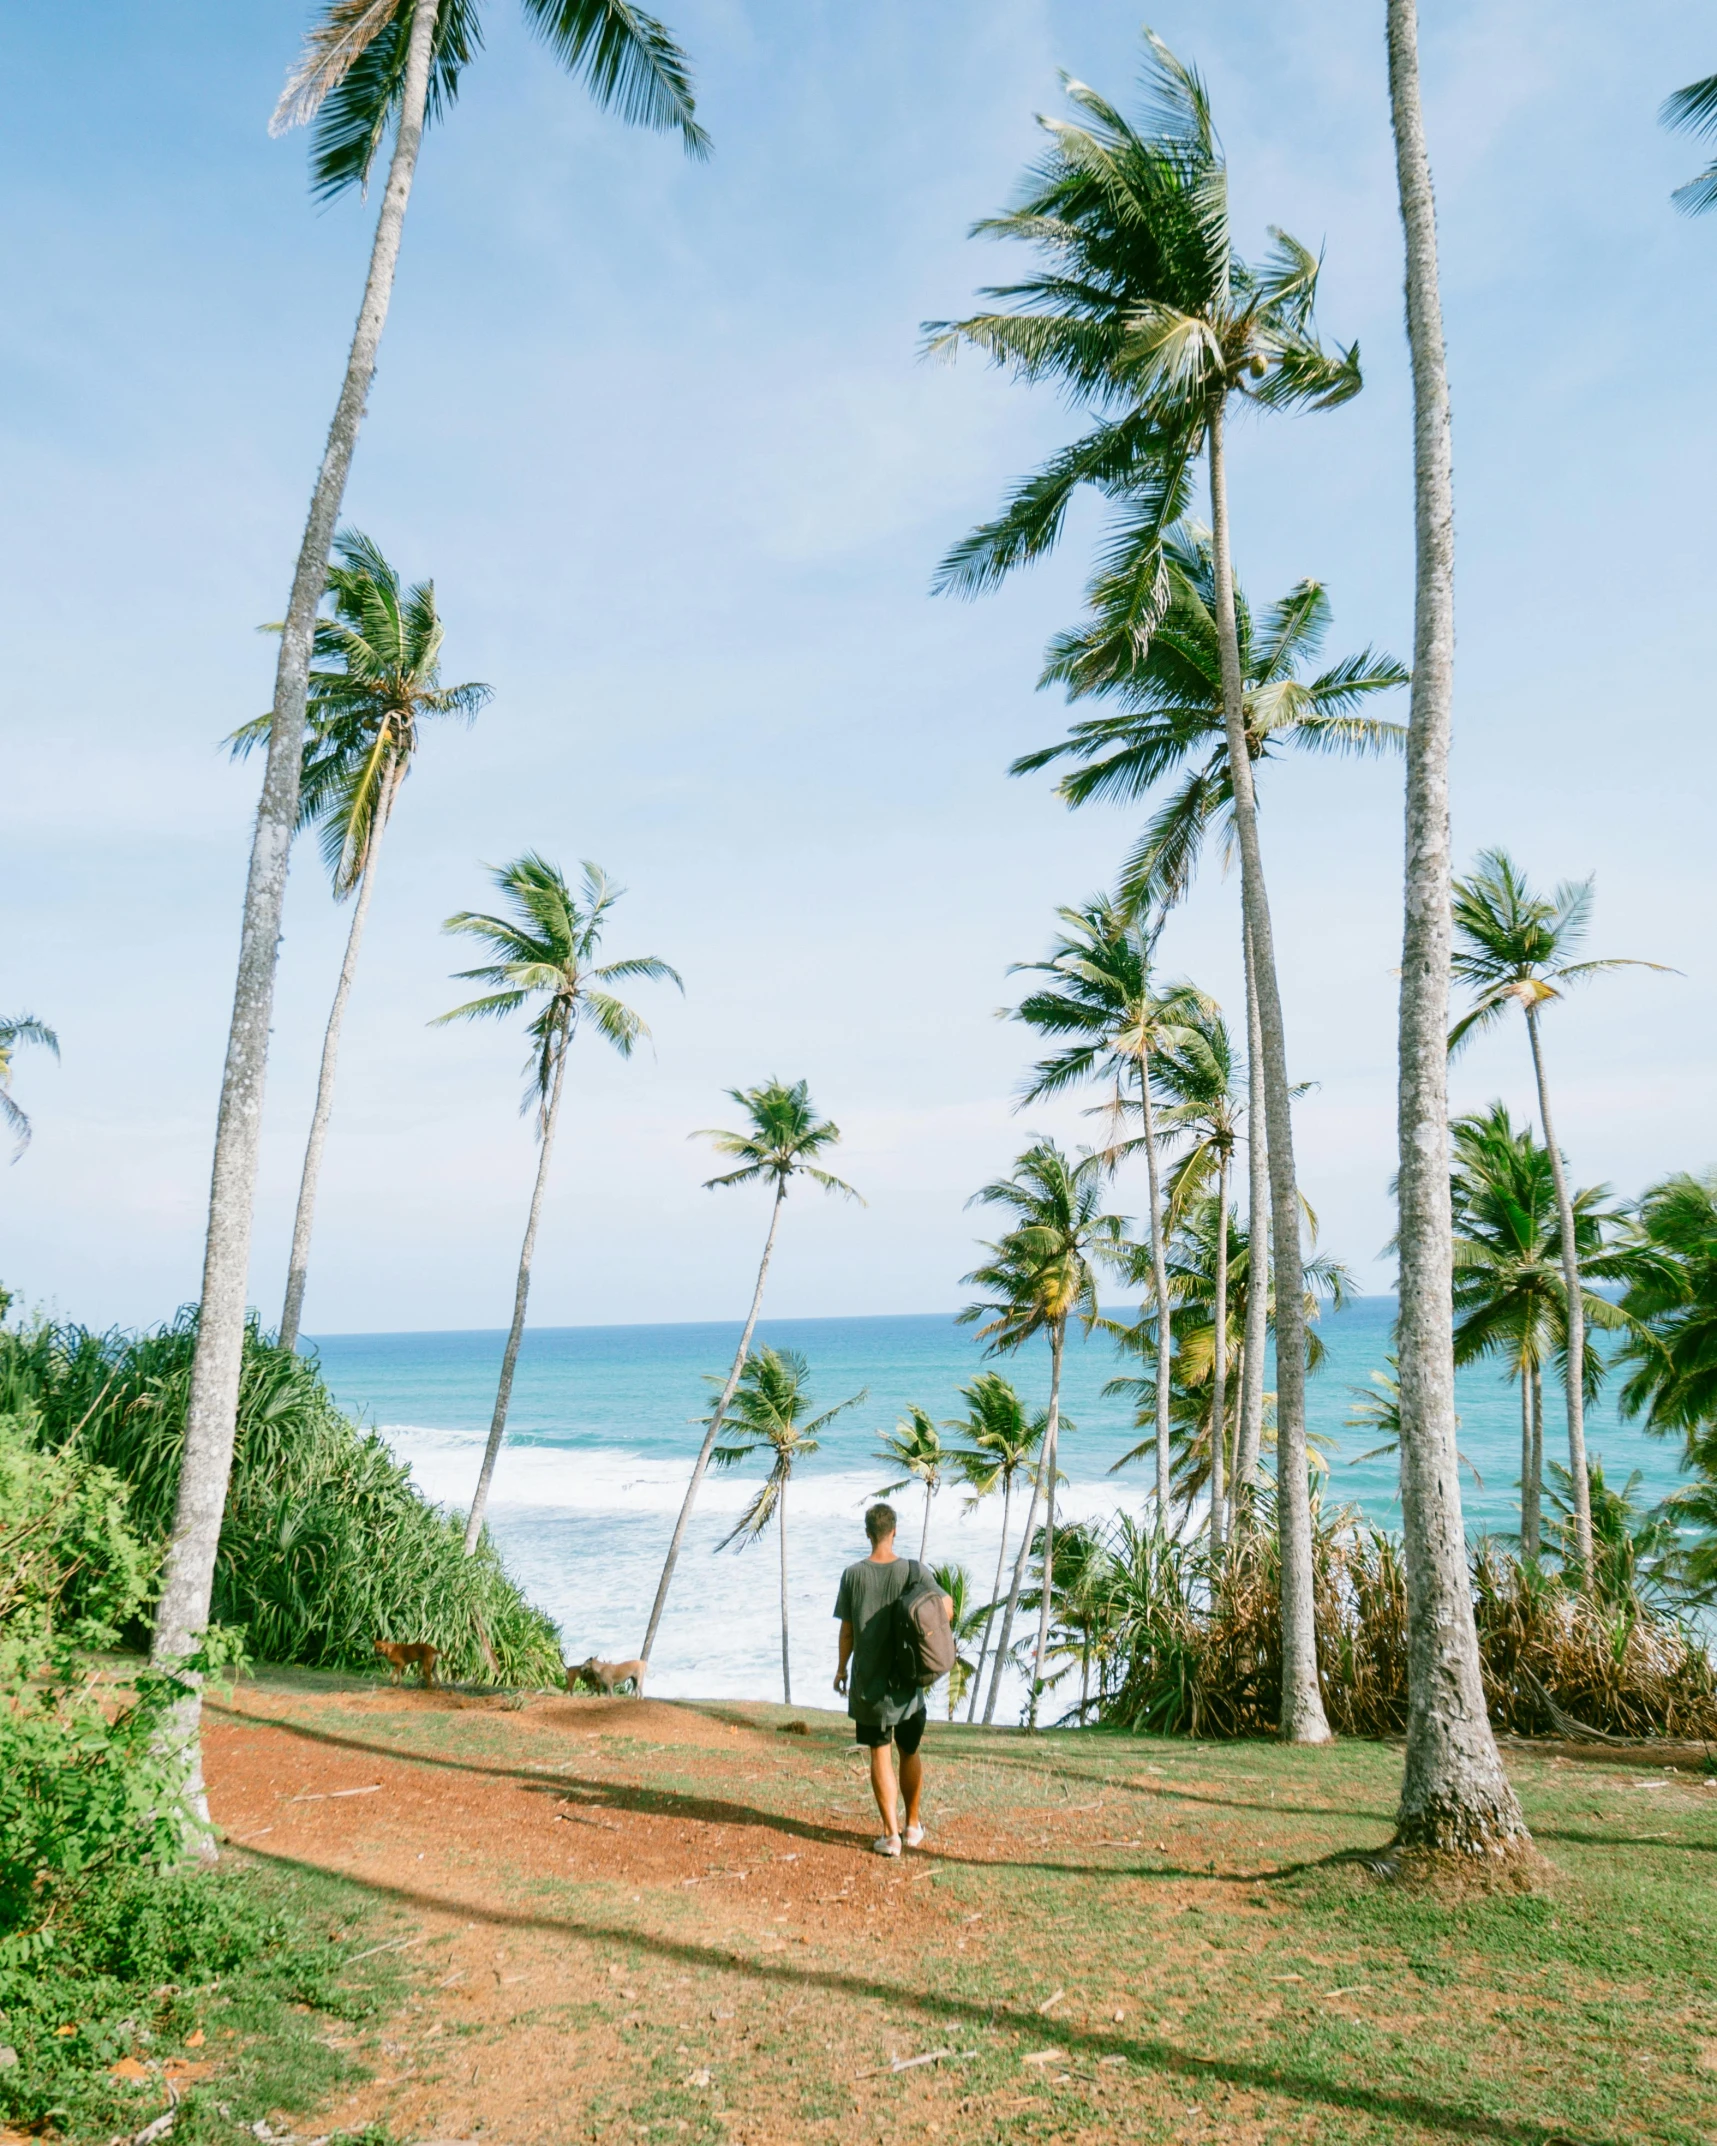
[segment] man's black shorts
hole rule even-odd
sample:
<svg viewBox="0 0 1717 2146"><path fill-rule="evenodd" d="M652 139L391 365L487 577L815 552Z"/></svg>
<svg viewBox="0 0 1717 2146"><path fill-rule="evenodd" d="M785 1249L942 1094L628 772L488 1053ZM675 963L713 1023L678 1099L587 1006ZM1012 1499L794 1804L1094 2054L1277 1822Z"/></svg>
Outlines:
<svg viewBox="0 0 1717 2146"><path fill-rule="evenodd" d="M927 1707L891 1727L855 1722L855 1741L860 1746L875 1748L894 1743L903 1757L913 1756L918 1749L927 1725Z"/></svg>

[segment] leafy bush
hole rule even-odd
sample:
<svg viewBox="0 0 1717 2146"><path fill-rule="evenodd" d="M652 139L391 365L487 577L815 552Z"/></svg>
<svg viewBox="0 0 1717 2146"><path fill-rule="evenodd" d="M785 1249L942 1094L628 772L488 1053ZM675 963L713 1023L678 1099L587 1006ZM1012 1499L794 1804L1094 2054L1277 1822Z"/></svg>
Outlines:
<svg viewBox="0 0 1717 2146"><path fill-rule="evenodd" d="M1204 1542L1176 1542L1123 1519L1103 1547L1100 1569L1085 1581L1085 1597L1102 1605L1094 1630L1081 1635L1098 1668L1097 1719L1125 1728L1212 1738L1275 1733L1280 1703L1280 1635L1275 1531L1267 1511L1216 1561ZM1497 1726L1527 1734L1554 1733L1556 1710L1594 1729L1629 1736L1717 1737L1717 1672L1696 1635L1671 1613L1635 1593L1582 1595L1563 1574L1481 1541L1472 1557L1474 1602L1489 1711ZM1313 1549L1319 1663L1326 1711L1337 1734L1400 1734L1407 1719L1405 1572L1399 1543L1347 1512L1315 1513Z"/></svg>
<svg viewBox="0 0 1717 2146"><path fill-rule="evenodd" d="M223 1625L242 1628L255 1658L331 1668L374 1669L374 1639L426 1640L439 1648L444 1673L457 1679L532 1682L560 1680L560 1651L554 1624L528 1604L486 1542L467 1560L459 1523L428 1504L376 1434L361 1431L332 1401L315 1362L263 1339L253 1323L245 1339L232 1478L217 1568L212 1615ZM108 1469L125 1484L129 1525L147 1545L164 1543L174 1509L195 1335L195 1313L185 1312L165 1328L138 1335L42 1324L26 1330L0 1329L0 1410L29 1411L42 1448Z"/></svg>

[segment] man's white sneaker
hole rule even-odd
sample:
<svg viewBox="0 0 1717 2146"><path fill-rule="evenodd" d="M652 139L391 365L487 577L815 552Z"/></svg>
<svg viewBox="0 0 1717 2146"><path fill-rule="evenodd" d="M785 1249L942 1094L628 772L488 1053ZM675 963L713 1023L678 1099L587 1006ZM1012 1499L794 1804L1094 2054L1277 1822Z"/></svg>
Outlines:
<svg viewBox="0 0 1717 2146"><path fill-rule="evenodd" d="M898 1858L902 1852L900 1835L890 1835L876 1839L873 1844L874 1852L881 1856Z"/></svg>
<svg viewBox="0 0 1717 2146"><path fill-rule="evenodd" d="M902 1838L906 1847L914 1849L922 1846L925 1836L925 1829L921 1824L905 1828Z"/></svg>

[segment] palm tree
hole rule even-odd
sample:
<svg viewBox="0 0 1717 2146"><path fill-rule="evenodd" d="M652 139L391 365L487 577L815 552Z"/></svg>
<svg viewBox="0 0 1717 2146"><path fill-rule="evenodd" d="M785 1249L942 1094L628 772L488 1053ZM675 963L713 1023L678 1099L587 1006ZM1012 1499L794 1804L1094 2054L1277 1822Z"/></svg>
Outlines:
<svg viewBox="0 0 1717 2146"><path fill-rule="evenodd" d="M1088 483L1119 504L1121 515L1096 592L1099 609L1126 618L1133 647L1142 655L1169 602L1168 532L1185 513L1195 461L1206 458L1211 513L1214 603L1242 885L1258 994L1276 1250L1285 1313L1278 1344L1284 1734L1296 1742L1328 1739L1315 1664L1309 1503L1304 1477L1304 1337L1298 1325L1300 1253L1285 1038L1258 835L1233 590L1223 424L1235 396L1261 409L1329 408L1353 396L1362 384L1356 348L1331 356L1314 331L1318 259L1281 232L1261 270L1232 251L1226 173L1201 80L1152 37L1148 114L1142 131L1086 86L1070 83L1067 94L1089 123L1051 125L1049 146L1015 210L977 229L1030 242L1047 258L1045 272L989 294L1014 302L1014 309L931 326L933 349L970 343L1027 380L1053 378L1097 415L1093 429L1018 487L1001 516L966 537L945 559L940 585L975 593L1054 545L1075 491Z"/></svg>
<svg viewBox="0 0 1717 2146"><path fill-rule="evenodd" d="M19 1045L35 1045L46 1049L58 1060L59 1044L56 1032L32 1015L23 1014L8 1018L0 1018L0 1123L17 1137L12 1158L14 1162L22 1155L32 1136L32 1127L28 1116L11 1094L11 1082L14 1057Z"/></svg>
<svg viewBox="0 0 1717 2146"><path fill-rule="evenodd" d="M1717 74L1689 84L1666 99L1659 112L1660 121L1672 129L1707 137L1717 130ZM1671 201L1686 214L1700 214L1717 205L1717 161L1673 191Z"/></svg>
<svg viewBox="0 0 1717 2146"><path fill-rule="evenodd" d="M999 1603L1006 1558L1015 1477L1041 1449L1048 1422L1047 1410L1028 1420L1015 1388L997 1372L983 1372L960 1391L969 1413L944 1427L965 1433L971 1444L951 1449L949 1457L972 1491L968 1509L1000 1488L1003 1499L1002 1527L994 1582L989 1602L984 1607L979 1659L971 1680L972 1695L967 1721L975 1719L995 1611Z"/></svg>
<svg viewBox="0 0 1717 2146"><path fill-rule="evenodd" d="M738 1465L763 1446L773 1455L770 1473L741 1518L719 1547L757 1539L773 1519L778 1522L782 1661L784 1704L791 1705L787 1522L787 1487L796 1462L819 1451L821 1433L834 1418L867 1398L863 1391L806 1422L803 1417L811 1404L807 1388L808 1369L802 1354L763 1347L746 1360L739 1382L728 1397L735 1429L731 1443L714 1448L715 1463L724 1467Z"/></svg>
<svg viewBox="0 0 1717 2146"><path fill-rule="evenodd" d="M1498 1355L1522 1391L1522 1551L1530 1557L1539 1554L1542 1524L1542 1372L1548 1357L1567 1352L1568 1331L1557 1200L1548 1152L1527 1127L1515 1129L1505 1106L1497 1101L1485 1112L1457 1118L1452 1125L1453 1164L1454 1356L1456 1365ZM1575 1190L1571 1201L1581 1273L1588 1279L1622 1279L1633 1270L1629 1251L1616 1240L1621 1216L1604 1205L1605 1187ZM1583 1326L1622 1331L1631 1323L1613 1302L1583 1289ZM1584 1399L1595 1399L1603 1374L1602 1360L1588 1350L1584 1359Z"/></svg>
<svg viewBox="0 0 1717 2146"><path fill-rule="evenodd" d="M300 1327L318 1185L331 1111L341 1029L376 878L381 840L420 742L419 725L425 717L456 715L470 722L492 695L486 684L440 685L440 656L444 632L431 582L407 588L371 538L347 530L334 545L338 563L327 576L334 614L316 621L314 651L321 664L309 673L307 724L300 789L299 825L317 823L336 901L356 895L348 939L325 1034L314 1110L303 1165L278 1342L294 1348ZM242 727L229 742L240 755L266 745L273 718L266 715Z"/></svg>
<svg viewBox="0 0 1717 2146"><path fill-rule="evenodd" d="M1214 1194L1213 1236L1215 1252L1211 1315L1214 1335L1222 1337L1222 1345L1212 1347L1210 1377L1210 1532L1214 1548L1224 1540L1225 1456L1227 1441L1227 1377L1229 1361L1229 1184L1240 1124L1228 1030L1219 1008L1208 1002L1187 1022L1173 1048L1157 1061L1156 1076L1168 1102L1159 1117L1164 1140L1184 1142L1183 1151L1169 1184L1166 1226L1172 1232L1194 1201Z"/></svg>
<svg viewBox="0 0 1717 2146"><path fill-rule="evenodd" d="M1120 1217L1100 1212L1100 1157L1088 1154L1075 1164L1050 1140L1040 1139L1017 1159L1011 1176L987 1184L968 1204L994 1204L1015 1219L1005 1237L984 1247L991 1256L963 1280L986 1291L986 1298L959 1313L960 1324L984 1321L977 1333L993 1353L1013 1353L1039 1333L1049 1339L1051 1381L1047 1421L1024 1530L1012 1577L984 1718L990 1724L1008 1651L1040 1499L1045 1499L1042 1599L1030 1704L1030 1721L1034 1727L1047 1635L1054 1552L1054 1506L1062 1369L1068 1322L1077 1315L1088 1331L1099 1316L1092 1256L1119 1259L1124 1242Z"/></svg>
<svg viewBox="0 0 1717 2146"><path fill-rule="evenodd" d="M1054 640L1044 678L1108 703L1104 713L1078 721L1063 741L1015 760L1011 773L1031 773L1059 759L1076 762L1056 786L1071 808L1095 799L1139 801L1178 769L1182 777L1151 818L1123 868L1119 901L1123 909L1159 915L1186 897L1212 830L1220 829L1225 854L1233 854L1234 828L1213 553L1206 533L1184 523L1164 540L1168 608L1141 654L1112 587L1082 629ZM1289 748L1326 754L1374 755L1401 749L1403 726L1366 712L1372 697L1405 685L1408 673L1391 657L1366 649L1308 674L1327 640L1331 606L1322 584L1305 579L1256 619L1241 587L1234 588L1235 634L1242 681L1243 722L1255 788L1259 763ZM1260 1243L1268 1236L1269 1201L1263 1058L1250 930L1242 927L1248 1030L1248 1232ZM1243 1345L1240 1453L1234 1482L1242 1495L1252 1484L1260 1451L1265 1334L1255 1318Z"/></svg>
<svg viewBox="0 0 1717 2146"><path fill-rule="evenodd" d="M1407 328L1415 412L1415 634L1407 751L1403 944L1398 1045L1399 1358L1402 1431L1401 1491L1407 1584L1408 1728L1396 1840L1407 1849L1504 1856L1527 1840L1525 1821L1497 1753L1486 1709L1461 1508L1454 1407L1451 1214L1445 1033L1449 1007L1451 865L1448 794L1454 646L1451 430L1432 183L1420 104L1416 0L1386 0L1388 70L1400 210L1405 235Z"/></svg>
<svg viewBox="0 0 1717 2146"><path fill-rule="evenodd" d="M974 1602L971 1577L964 1564L946 1563L933 1569L933 1577L941 1592L954 1604L950 1622L956 1648L956 1659L947 1680L947 1719L954 1721L960 1701L969 1687L974 1688L981 1673L981 1661L975 1668L963 1651L981 1631L986 1632L993 1603Z"/></svg>
<svg viewBox="0 0 1717 2146"><path fill-rule="evenodd" d="M1147 1169L1149 1213L1146 1232L1163 1348L1169 1347L1168 1292L1162 1222L1157 1129L1154 1124L1151 1073L1154 1055L1172 1047L1199 995L1188 985L1173 986L1161 997L1152 990L1154 935L1108 897L1099 895L1080 909L1059 909L1063 930L1045 961L1013 965L1018 972L1047 975L1054 981L1027 994L1012 1015L1063 1046L1037 1064L1022 1092L1021 1105L1061 1092L1079 1081L1099 1080L1112 1084L1116 1117L1126 1109L1128 1083L1134 1087ZM1165 1357L1158 1367L1159 1390L1164 1397L1158 1420L1158 1511L1166 1516L1169 1493L1168 1365Z"/></svg>
<svg viewBox="0 0 1717 2146"><path fill-rule="evenodd" d="M1630 1335L1619 1356L1632 1369L1620 1399L1624 1414L1644 1418L1645 1429L1657 1435L1679 1434L1685 1441L1690 1465L1701 1466L1695 1450L1711 1447L1717 1426L1717 1171L1678 1173L1650 1187L1638 1203L1638 1238L1630 1250L1622 1308L1630 1322Z"/></svg>
<svg viewBox="0 0 1717 2146"><path fill-rule="evenodd" d="M727 1410L747 1362L783 1204L793 1179L798 1176L864 1204L854 1189L818 1166L815 1158L840 1141L839 1127L817 1115L804 1080L790 1086L774 1079L751 1089L727 1091L750 1120L746 1132L709 1129L692 1137L712 1139L719 1154L738 1162L739 1168L706 1181L704 1189L764 1182L774 1185L770 1218L747 1319L725 1385L709 1420L666 1555L640 1655L649 1661L689 1520Z"/></svg>
<svg viewBox="0 0 1717 2146"><path fill-rule="evenodd" d="M951 1457L942 1444L939 1426L925 1409L914 1404L897 1424L895 1431L884 1438L879 1459L907 1470L902 1479L883 1485L877 1495L886 1496L915 1480L923 1484L925 1495L919 1561L926 1555L932 1501Z"/></svg>
<svg viewBox="0 0 1717 2146"><path fill-rule="evenodd" d="M394 138L359 312L294 571L278 657L267 757L248 873L234 1001L218 1113L197 1341L178 1491L151 1648L157 1668L187 1659L206 1626L235 1435L262 1100L291 837L296 826L315 622L326 584L327 565L386 318L425 121L448 113L482 30L479 0L328 0L274 117L276 130L320 116L314 156L314 188L324 199L367 181L392 127ZM567 69L584 80L598 104L637 124L678 130L691 153L704 154L685 58L660 23L626 0L520 0L528 21ZM181 1749L191 1833L208 1841L198 1733L200 1703L193 1688L176 1713L171 1737Z"/></svg>
<svg viewBox="0 0 1717 2146"><path fill-rule="evenodd" d="M504 1432L527 1307L533 1257L571 1044L580 1023L591 1026L625 1059L649 1032L640 1015L613 995L608 986L637 979L669 981L684 990L677 972L654 955L601 964L597 958L610 913L624 890L612 884L598 866L584 862L580 894L574 895L558 867L533 852L492 874L495 885L512 907L511 917L462 911L445 920L444 931L476 939L495 959L457 975L494 988L436 1018L435 1026L468 1019L501 1018L535 1005L529 1027L528 1082L520 1112L535 1111L539 1160L519 1263L514 1304L485 1451L464 1534L466 1556L478 1549L489 1490Z"/></svg>
<svg viewBox="0 0 1717 2146"><path fill-rule="evenodd" d="M1214 1438L1219 1285L1227 1303L1226 1353L1232 1366L1253 1307L1251 1244L1249 1233L1231 1210L1227 1216L1226 1245L1218 1243L1217 1200L1209 1194L1188 1197L1177 1209L1168 1253L1173 1328L1171 1416L1176 1429L1175 1496L1189 1509L1211 1481L1215 1465ZM1316 1326L1325 1303L1339 1312L1355 1289L1350 1269L1332 1255L1314 1252L1304 1260L1302 1312L1306 1330L1308 1374L1320 1368L1327 1351ZM1144 1306L1136 1323L1105 1322L1120 1351L1148 1360L1159 1357L1154 1311ZM1153 1423L1157 1401L1156 1378L1120 1375L1105 1381L1104 1396L1132 1398L1139 1429ZM1147 1438L1111 1464L1111 1474L1153 1454L1154 1440ZM1267 1336L1275 1328L1274 1300L1266 1267L1261 1312ZM1308 1432L1307 1464L1320 1471L1327 1464L1319 1448L1329 1443ZM1266 1415L1269 1396L1260 1395L1260 1416ZM1307 1220L1315 1244L1315 1216ZM1273 1428L1260 1433L1273 1443Z"/></svg>
<svg viewBox="0 0 1717 2146"><path fill-rule="evenodd" d="M1448 1033L1450 1052L1517 1006L1523 1013L1529 1039L1542 1128L1555 1191L1567 1308L1567 1413L1570 1471L1576 1502L1575 1535L1583 1565L1591 1550L1590 1517L1583 1504L1586 1469L1584 1430L1584 1302L1577 1233L1563 1159L1553 1130L1540 1028L1540 1008L1561 998L1567 986L1624 966L1663 967L1656 963L1622 959L1570 962L1563 957L1577 949L1588 928L1593 880L1562 883L1549 898L1536 895L1505 851L1481 852L1475 871L1453 887L1453 977L1473 993L1473 1005Z"/></svg>

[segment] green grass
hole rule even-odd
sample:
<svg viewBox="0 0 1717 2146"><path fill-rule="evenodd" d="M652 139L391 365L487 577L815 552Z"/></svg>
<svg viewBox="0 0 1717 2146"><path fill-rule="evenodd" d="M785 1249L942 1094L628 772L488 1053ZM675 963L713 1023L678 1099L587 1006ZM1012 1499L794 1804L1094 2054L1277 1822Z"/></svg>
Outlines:
<svg viewBox="0 0 1717 2146"><path fill-rule="evenodd" d="M341 2045L396 2004L404 1982L400 1960L387 1952L353 1959L389 1934L364 1891L330 1878L246 1868L241 1859L212 1876L187 1876L109 1889L41 1962L0 1976L0 2042L15 2058L0 2067L0 2118L71 2139L106 2139L136 2130L170 2106L160 2067L174 2060L214 2063L211 2077L181 2085L174 2141L236 2141L259 2118L316 2108L341 2085L366 2075L360 2057ZM125 2058L149 2067L144 2080L114 2079L109 2068Z"/></svg>

